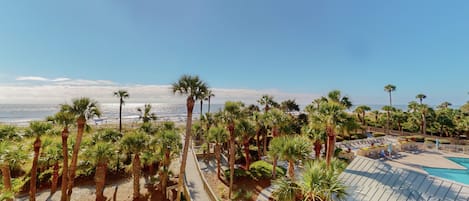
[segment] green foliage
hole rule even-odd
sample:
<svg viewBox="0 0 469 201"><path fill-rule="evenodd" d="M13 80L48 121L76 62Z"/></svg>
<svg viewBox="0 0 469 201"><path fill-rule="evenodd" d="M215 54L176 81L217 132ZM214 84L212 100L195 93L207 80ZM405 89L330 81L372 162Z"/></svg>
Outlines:
<svg viewBox="0 0 469 201"><path fill-rule="evenodd" d="M234 178L238 178L245 177L249 176L250 174L249 172L244 170L244 169L239 168L235 168L234 171ZM229 179L230 173L230 169L228 169L224 171L225 179L227 181L229 181L230 177Z"/></svg>
<svg viewBox="0 0 469 201"><path fill-rule="evenodd" d="M251 200L251 198L253 194L253 192L251 190L239 189L234 192L233 191L232 200L237 201L244 201Z"/></svg>
<svg viewBox="0 0 469 201"><path fill-rule="evenodd" d="M253 179L259 180L262 179L271 179L272 177L272 171L273 165L265 161L259 160L261 161L257 161L251 164L249 168L249 173ZM282 176L284 176L286 172L286 171L283 167L279 166L277 166L277 175Z"/></svg>
<svg viewBox="0 0 469 201"><path fill-rule="evenodd" d="M123 134L113 129L104 129L96 132L92 137L92 144L95 144L99 142L104 142L115 143L119 141L123 136Z"/></svg>
<svg viewBox="0 0 469 201"><path fill-rule="evenodd" d="M12 140L17 141L21 139L21 136L19 135L18 128L14 126L10 125L0 125L0 141L10 141Z"/></svg>

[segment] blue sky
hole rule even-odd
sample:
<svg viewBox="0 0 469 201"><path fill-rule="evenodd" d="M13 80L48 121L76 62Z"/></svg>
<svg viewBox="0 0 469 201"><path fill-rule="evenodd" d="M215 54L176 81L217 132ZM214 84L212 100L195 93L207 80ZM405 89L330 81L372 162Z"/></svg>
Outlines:
<svg viewBox="0 0 469 201"><path fill-rule="evenodd" d="M287 94L298 94L303 97L322 95L333 89L338 89L350 96L355 103L378 104L387 102L387 95L383 90L384 85L391 83L397 86L394 98L396 104L405 104L415 99L416 94L425 93L429 104L437 104L445 100L460 105L468 100L469 82L469 1L457 0L449 2L428 0L422 1L397 0L393 1L360 0L354 1L325 0L291 1L256 0L226 1L165 1L145 0L137 1L115 0L45 1L3 1L0 6L0 82L4 85L51 85L50 80L65 78L73 80L101 81L120 86L149 85L166 85L177 80L179 76L186 73L199 75L213 87L223 89L244 89L257 90L261 93L271 91ZM27 80L18 78L31 76L47 78L49 82Z"/></svg>

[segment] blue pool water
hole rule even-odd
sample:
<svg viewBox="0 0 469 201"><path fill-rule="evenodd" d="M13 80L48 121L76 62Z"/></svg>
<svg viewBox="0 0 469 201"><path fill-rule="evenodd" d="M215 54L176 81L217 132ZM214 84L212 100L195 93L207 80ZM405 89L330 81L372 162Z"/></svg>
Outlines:
<svg viewBox="0 0 469 201"><path fill-rule="evenodd" d="M462 183L467 184L469 185L469 158L448 157L448 159L466 168L465 170L452 169L440 168L434 168L424 167L423 169L426 171L431 175Z"/></svg>

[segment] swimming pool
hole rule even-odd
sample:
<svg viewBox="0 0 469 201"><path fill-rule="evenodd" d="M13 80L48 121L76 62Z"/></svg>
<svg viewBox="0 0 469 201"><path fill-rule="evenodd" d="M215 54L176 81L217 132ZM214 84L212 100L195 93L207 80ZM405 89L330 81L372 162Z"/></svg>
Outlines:
<svg viewBox="0 0 469 201"><path fill-rule="evenodd" d="M423 169L429 173L431 175L462 183L469 185L469 158L448 157L446 158L466 168L465 170L451 169L441 168L437 168L423 167Z"/></svg>

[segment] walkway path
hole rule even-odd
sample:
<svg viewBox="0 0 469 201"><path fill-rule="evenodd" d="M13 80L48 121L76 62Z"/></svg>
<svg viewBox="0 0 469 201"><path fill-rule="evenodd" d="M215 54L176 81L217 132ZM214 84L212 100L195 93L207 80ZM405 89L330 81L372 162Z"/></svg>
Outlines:
<svg viewBox="0 0 469 201"><path fill-rule="evenodd" d="M197 162L192 153L192 148L189 148L189 152L188 154L185 173L186 175L185 183L188 189L191 199L191 201L210 201L210 196L206 193L202 179L198 173L196 164Z"/></svg>

